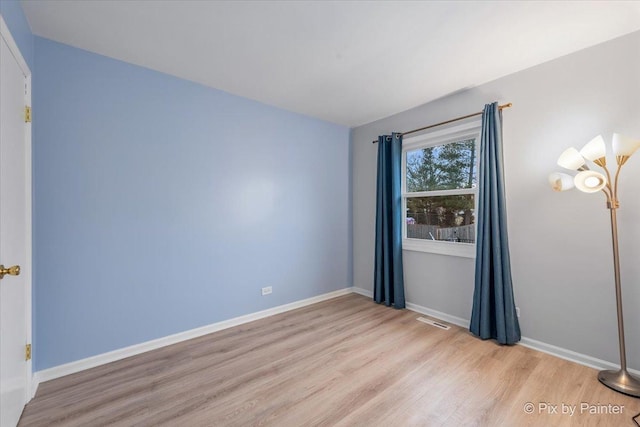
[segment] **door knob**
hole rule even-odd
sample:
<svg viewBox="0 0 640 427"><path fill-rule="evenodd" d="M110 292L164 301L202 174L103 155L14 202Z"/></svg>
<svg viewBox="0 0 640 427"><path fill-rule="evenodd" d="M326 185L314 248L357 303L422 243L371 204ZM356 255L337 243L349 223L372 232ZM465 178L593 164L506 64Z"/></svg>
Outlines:
<svg viewBox="0 0 640 427"><path fill-rule="evenodd" d="M0 279L2 279L5 275L9 275L16 276L20 274L20 267L19 265L15 265L11 267L7 268L4 267L4 265L0 265Z"/></svg>

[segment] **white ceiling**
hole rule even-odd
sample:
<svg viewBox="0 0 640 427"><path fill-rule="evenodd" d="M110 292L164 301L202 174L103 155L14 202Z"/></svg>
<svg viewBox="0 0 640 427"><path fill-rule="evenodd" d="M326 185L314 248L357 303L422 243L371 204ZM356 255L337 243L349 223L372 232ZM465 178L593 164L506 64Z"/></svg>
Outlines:
<svg viewBox="0 0 640 427"><path fill-rule="evenodd" d="M640 29L640 1L431 1L425 2L383 1L136 1L21 0L32 30L36 35L193 81L261 102L347 126L361 125L419 105L459 90L477 85L587 47Z"/></svg>

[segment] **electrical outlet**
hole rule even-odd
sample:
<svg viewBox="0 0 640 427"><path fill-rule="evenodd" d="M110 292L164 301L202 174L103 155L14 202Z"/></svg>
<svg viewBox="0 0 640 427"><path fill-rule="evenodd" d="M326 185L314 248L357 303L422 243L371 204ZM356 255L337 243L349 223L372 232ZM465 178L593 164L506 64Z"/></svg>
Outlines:
<svg viewBox="0 0 640 427"><path fill-rule="evenodd" d="M270 286L266 287L263 287L261 291L262 291L262 296L268 295L272 293L272 287Z"/></svg>
<svg viewBox="0 0 640 427"><path fill-rule="evenodd" d="M516 307L516 314L519 319L520 317L520 308L518 307Z"/></svg>

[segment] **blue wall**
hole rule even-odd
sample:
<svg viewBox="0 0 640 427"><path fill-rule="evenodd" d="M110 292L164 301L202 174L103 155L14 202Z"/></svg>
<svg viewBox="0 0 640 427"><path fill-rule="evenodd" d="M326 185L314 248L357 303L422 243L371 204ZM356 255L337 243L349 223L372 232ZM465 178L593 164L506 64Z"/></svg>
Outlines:
<svg viewBox="0 0 640 427"><path fill-rule="evenodd" d="M34 72L33 65L34 38L21 6L17 0L0 0L0 12L15 41L32 73Z"/></svg>
<svg viewBox="0 0 640 427"><path fill-rule="evenodd" d="M349 129L265 105L173 77L36 37L35 58L38 70L34 82L34 149L36 293L36 371L208 324L350 286ZM273 294L262 298L260 288L273 285Z"/></svg>

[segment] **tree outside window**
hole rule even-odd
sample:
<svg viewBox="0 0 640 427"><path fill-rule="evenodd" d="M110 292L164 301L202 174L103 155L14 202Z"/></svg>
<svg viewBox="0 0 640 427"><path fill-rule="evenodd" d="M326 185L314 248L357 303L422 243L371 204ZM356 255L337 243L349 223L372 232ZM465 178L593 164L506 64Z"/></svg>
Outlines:
<svg viewBox="0 0 640 427"><path fill-rule="evenodd" d="M406 238L468 243L475 243L475 198L477 179L476 137L468 137L437 145L427 145L421 148L406 151L405 166L405 173Z"/></svg>

